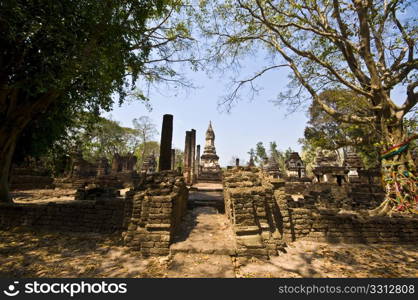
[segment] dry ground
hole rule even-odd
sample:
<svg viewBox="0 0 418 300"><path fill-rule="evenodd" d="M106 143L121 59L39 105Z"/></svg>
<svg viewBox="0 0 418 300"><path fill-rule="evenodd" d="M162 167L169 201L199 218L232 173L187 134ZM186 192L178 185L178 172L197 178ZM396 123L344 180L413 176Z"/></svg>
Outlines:
<svg viewBox="0 0 418 300"><path fill-rule="evenodd" d="M75 189L60 189L44 189L24 190L20 190L12 191L11 194L15 203L43 203L52 202L61 203L69 201L74 201L74 198L76 191Z"/></svg>
<svg viewBox="0 0 418 300"><path fill-rule="evenodd" d="M122 246L119 236L93 234L53 233L18 228L8 231L0 231L0 277L418 277L418 246L382 245L357 245L316 243L305 241L299 241L289 246L286 253L266 261L255 259L237 259L228 255L177 252L173 257L143 258L138 254Z"/></svg>
<svg viewBox="0 0 418 300"><path fill-rule="evenodd" d="M10 230L0 230L0 277L387 277L418 277L418 245L390 245L336 244L318 243L300 240L287 246L285 253L267 260L237 258L231 255L235 246L232 229L224 214L219 214L212 208L202 207L189 211L182 225L182 232L171 247L172 255L168 257L144 258L138 253L123 246L120 234L110 235L88 233L48 232L23 228L17 228ZM54 190L14 191L14 201L20 203L37 203L74 201L74 190ZM204 186L202 188L220 188L217 186Z"/></svg>

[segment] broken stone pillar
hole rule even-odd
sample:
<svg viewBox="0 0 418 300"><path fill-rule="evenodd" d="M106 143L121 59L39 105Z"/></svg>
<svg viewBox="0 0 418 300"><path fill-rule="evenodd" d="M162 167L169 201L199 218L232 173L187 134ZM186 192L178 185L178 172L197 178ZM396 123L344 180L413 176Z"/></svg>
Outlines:
<svg viewBox="0 0 418 300"><path fill-rule="evenodd" d="M171 149L171 170L175 170L175 157L176 153L175 149Z"/></svg>
<svg viewBox="0 0 418 300"><path fill-rule="evenodd" d="M197 145L195 163L195 171L196 177L198 177L200 172L200 145Z"/></svg>
<svg viewBox="0 0 418 300"><path fill-rule="evenodd" d="M171 148L172 144L173 122L173 115L167 114L166 113L163 117L162 129L161 134L160 150L159 167L159 171L168 170L172 169L171 168Z"/></svg>
<svg viewBox="0 0 418 300"><path fill-rule="evenodd" d="M191 150L190 154L191 162L190 168L191 176L191 182L192 184L195 183L197 178L196 177L195 168L196 160L195 162L196 148L196 131L197 130L193 129L191 131L191 145L190 143Z"/></svg>
<svg viewBox="0 0 418 300"><path fill-rule="evenodd" d="M192 132L190 131L186 131L185 141L184 158L183 169L183 173L185 180L186 184L190 184L191 180L191 174L190 170L191 162L191 144Z"/></svg>

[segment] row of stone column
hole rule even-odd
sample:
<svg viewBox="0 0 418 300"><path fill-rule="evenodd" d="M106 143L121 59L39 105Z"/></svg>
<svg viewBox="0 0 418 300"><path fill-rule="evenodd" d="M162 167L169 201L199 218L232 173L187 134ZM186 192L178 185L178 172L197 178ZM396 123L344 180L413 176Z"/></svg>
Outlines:
<svg viewBox="0 0 418 300"><path fill-rule="evenodd" d="M192 184L197 182L199 172L200 158L200 145L196 145L196 129L191 129L190 131L186 131L184 156L183 167L183 174L187 184ZM160 147L159 171L170 170L175 170L175 151L172 147L173 118L172 115L167 114L163 116L162 129Z"/></svg>
<svg viewBox="0 0 418 300"><path fill-rule="evenodd" d="M191 129L190 131L186 131L185 140L184 157L183 166L184 166L183 170L183 174L185 178L186 184L192 184L197 182L199 170L200 160L200 145L196 145L196 129Z"/></svg>

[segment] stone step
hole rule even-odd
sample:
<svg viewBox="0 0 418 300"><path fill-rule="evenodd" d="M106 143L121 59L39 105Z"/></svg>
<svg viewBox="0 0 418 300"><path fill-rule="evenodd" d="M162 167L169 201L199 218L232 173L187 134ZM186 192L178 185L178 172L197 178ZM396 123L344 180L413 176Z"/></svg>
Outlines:
<svg viewBox="0 0 418 300"><path fill-rule="evenodd" d="M204 248L197 248L183 247L185 248L179 247L171 247L170 249L170 253L171 255L175 255L177 253L199 254L205 254L226 255L233 256L237 255L236 249L213 249L212 247Z"/></svg>
<svg viewBox="0 0 418 300"><path fill-rule="evenodd" d="M205 177L199 177L198 180L200 182L205 182L216 183L220 183L222 182L219 178Z"/></svg>
<svg viewBox="0 0 418 300"><path fill-rule="evenodd" d="M229 255L236 255L236 248L235 235L227 218L224 214L219 214L215 208L206 206L204 207L196 207L188 211L180 227L179 234L175 237L173 242L170 247L170 253L174 254L179 253L204 254Z"/></svg>
<svg viewBox="0 0 418 300"><path fill-rule="evenodd" d="M189 209L194 209L198 207L210 207L214 208L220 213L224 213L225 210L223 198L221 201L213 200L192 200L188 199L190 200L187 203L188 210Z"/></svg>
<svg viewBox="0 0 418 300"><path fill-rule="evenodd" d="M210 192L208 193L212 192L216 192L221 193L223 192L223 188L196 188L192 187L191 186L190 191L203 192L203 193Z"/></svg>

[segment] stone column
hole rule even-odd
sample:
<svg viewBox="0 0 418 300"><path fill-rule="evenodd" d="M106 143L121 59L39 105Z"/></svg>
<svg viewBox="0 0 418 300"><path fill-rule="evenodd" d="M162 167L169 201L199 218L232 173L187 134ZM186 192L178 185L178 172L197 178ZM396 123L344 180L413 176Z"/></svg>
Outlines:
<svg viewBox="0 0 418 300"><path fill-rule="evenodd" d="M191 131L191 145L190 143L191 150L190 154L191 162L190 168L191 172L191 182L192 184L196 182L196 178L195 167L196 163L195 159L196 151L196 131L197 130L193 129Z"/></svg>
<svg viewBox="0 0 418 300"><path fill-rule="evenodd" d="M175 168L175 157L176 153L175 149L171 149L171 170L173 170L174 172Z"/></svg>
<svg viewBox="0 0 418 300"><path fill-rule="evenodd" d="M235 163L236 167L239 167L239 158L236 158Z"/></svg>
<svg viewBox="0 0 418 300"><path fill-rule="evenodd" d="M166 113L163 117L162 129L161 134L160 150L159 167L159 171L168 170L172 169L171 168L171 148L172 144L173 122L173 115L167 114Z"/></svg>
<svg viewBox="0 0 418 300"><path fill-rule="evenodd" d="M190 172L191 158L190 153L191 155L191 140L192 132L190 131L186 131L185 142L184 155L183 170L183 174L185 178L185 180L187 184L190 184Z"/></svg>
<svg viewBox="0 0 418 300"><path fill-rule="evenodd" d="M196 161L195 165L196 169L195 167L196 181L197 181L199 175L200 169L200 145L197 145L196 154L195 162Z"/></svg>

